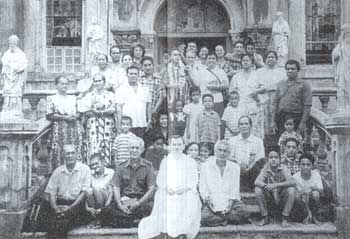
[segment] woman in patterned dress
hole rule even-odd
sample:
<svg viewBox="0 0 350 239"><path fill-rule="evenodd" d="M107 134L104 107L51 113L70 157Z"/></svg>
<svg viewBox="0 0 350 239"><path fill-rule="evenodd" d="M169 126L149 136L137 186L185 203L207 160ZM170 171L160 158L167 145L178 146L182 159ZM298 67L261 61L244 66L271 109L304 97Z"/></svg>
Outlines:
<svg viewBox="0 0 350 239"><path fill-rule="evenodd" d="M82 133L81 126L78 121L77 104L76 96L67 94L68 86L68 79L62 75L61 75L57 77L56 76L55 81L57 89L57 94L47 97L47 107L46 118L52 122L52 127L50 140L51 144L50 154L51 164L50 166L52 170L63 164L63 144L74 144L76 148L78 159L81 160L81 152Z"/></svg>
<svg viewBox="0 0 350 239"><path fill-rule="evenodd" d="M233 77L230 83L229 92L233 90L237 90L240 95L240 104L247 109L249 115L253 121L253 134L258 137L264 139L264 109L263 109L260 95L266 92L266 89L260 84L258 76L253 68L253 59L248 54L244 54L241 59L242 70L235 75Z"/></svg>
<svg viewBox="0 0 350 239"><path fill-rule="evenodd" d="M83 144L84 160L89 161L91 155L95 153L100 153L102 157L102 161L106 167L113 167L111 157L111 146L116 132L115 125L115 118L116 106L113 93L106 90L105 88L106 80L104 75L97 73L93 79L93 91L87 94L81 101L78 108L79 112L82 112L86 120L84 143Z"/></svg>

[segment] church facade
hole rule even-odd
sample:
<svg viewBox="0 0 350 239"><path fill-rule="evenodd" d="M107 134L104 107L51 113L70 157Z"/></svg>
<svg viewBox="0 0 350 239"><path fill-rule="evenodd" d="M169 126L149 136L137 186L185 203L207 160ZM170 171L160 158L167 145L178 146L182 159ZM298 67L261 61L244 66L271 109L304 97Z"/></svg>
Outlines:
<svg viewBox="0 0 350 239"><path fill-rule="evenodd" d="M171 48L182 42L194 41L200 46L205 45L211 48L217 44L221 44L225 46L228 52L232 50L232 44L237 40L253 39L257 49L261 54L271 42L271 31L275 13L280 10L289 24L291 32L289 39L289 57L298 60L303 64L307 74L315 76L315 72L320 72L319 78L330 74L331 68L331 51L335 46L339 37L341 23L350 22L350 2L346 0L208 0L22 0L12 1L0 0L0 17L2 23L0 27L0 52L4 52L7 47L7 37L14 33L20 36L22 47L29 59L30 64L29 69L29 80L52 79L52 75L63 72L78 76L84 72L87 61L87 45L88 39L87 30L95 18L103 30L102 46L107 54L110 46L116 44L125 52L133 42L140 42L144 44L148 55L153 56L158 63L165 49Z"/></svg>

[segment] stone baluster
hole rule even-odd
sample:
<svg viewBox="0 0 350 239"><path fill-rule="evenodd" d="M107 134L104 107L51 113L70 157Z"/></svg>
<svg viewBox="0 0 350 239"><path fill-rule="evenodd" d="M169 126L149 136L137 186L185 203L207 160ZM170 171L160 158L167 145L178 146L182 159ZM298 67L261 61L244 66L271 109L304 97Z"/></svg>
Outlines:
<svg viewBox="0 0 350 239"><path fill-rule="evenodd" d="M337 216L336 223L338 234L338 239L346 239L350 238L350 179L349 175L350 169L350 111L342 110L344 111L339 111L330 118L326 124L326 127L331 134L333 139L332 143L335 147L333 148L335 157L333 167L335 171L334 173L335 177L336 193L337 202L336 203L336 214Z"/></svg>
<svg viewBox="0 0 350 239"><path fill-rule="evenodd" d="M38 105L40 101L40 99L37 95L37 97L33 96L35 97L29 97L28 100L31 106L31 109L33 113L33 119L36 120L38 119Z"/></svg>
<svg viewBox="0 0 350 239"><path fill-rule="evenodd" d="M330 100L330 96L328 95L321 95L323 96L319 96L319 99L321 103L322 109L323 112L326 113L327 113L328 108L328 104Z"/></svg>

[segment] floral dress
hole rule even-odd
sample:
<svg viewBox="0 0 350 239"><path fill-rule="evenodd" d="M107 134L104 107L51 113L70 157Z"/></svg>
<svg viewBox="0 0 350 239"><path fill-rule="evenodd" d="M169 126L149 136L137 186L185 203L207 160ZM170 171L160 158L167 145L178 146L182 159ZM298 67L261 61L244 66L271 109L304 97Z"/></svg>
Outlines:
<svg viewBox="0 0 350 239"><path fill-rule="evenodd" d="M49 144L51 147L49 152L51 163L51 170L53 170L64 163L63 158L63 146L66 144L75 144L78 160L82 160L82 130L81 125L78 120L70 121L65 121L52 121L52 125L51 132L49 139ZM54 114L76 116L77 114L77 101L75 96L71 95L62 95L56 94L47 98L47 104L46 115Z"/></svg>
<svg viewBox="0 0 350 239"><path fill-rule="evenodd" d="M90 157L95 153L100 153L102 157L103 164L107 167L113 167L111 153L112 143L116 135L115 120L114 116L98 116L94 115L86 119L85 133L83 145L84 159L89 164ZM100 94L98 94L94 91L87 94L81 101L79 105L79 111L83 113L92 110L90 109L101 110L107 110L115 107L114 94L108 91L104 91Z"/></svg>
<svg viewBox="0 0 350 239"><path fill-rule="evenodd" d="M235 75L230 82L229 91L236 90L239 92L240 96L240 103L239 103L242 107L246 108L248 114L251 118L253 122L253 127L252 131L254 135L264 140L264 109L261 104L259 97L255 98L251 98L250 94L262 87L259 83L258 76L255 71L252 71L246 78L242 70Z"/></svg>

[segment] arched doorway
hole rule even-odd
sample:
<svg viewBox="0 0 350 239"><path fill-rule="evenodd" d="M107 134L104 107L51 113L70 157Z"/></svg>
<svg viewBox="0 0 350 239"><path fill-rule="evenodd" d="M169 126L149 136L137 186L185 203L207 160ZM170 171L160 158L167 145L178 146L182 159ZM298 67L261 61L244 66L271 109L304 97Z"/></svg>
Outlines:
<svg viewBox="0 0 350 239"><path fill-rule="evenodd" d="M157 12L154 24L154 29L156 33L155 55L157 59L160 59L161 55L166 49L170 49L176 47L181 43L196 42L198 47L206 46L212 51L217 44L222 44L227 49L231 49L231 43L229 31L231 29L229 16L225 8L219 1L207 0L178 0L176 1L164 1Z"/></svg>

